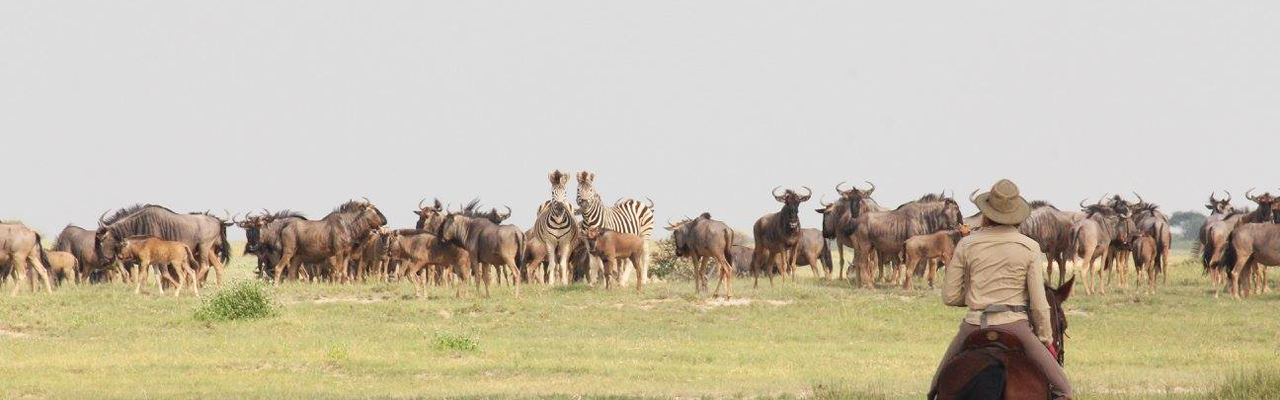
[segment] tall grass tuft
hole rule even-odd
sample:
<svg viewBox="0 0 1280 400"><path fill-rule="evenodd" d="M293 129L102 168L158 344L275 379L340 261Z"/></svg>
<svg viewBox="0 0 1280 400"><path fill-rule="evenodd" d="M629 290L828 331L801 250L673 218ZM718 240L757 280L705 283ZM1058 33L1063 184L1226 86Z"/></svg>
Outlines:
<svg viewBox="0 0 1280 400"><path fill-rule="evenodd" d="M478 339L471 335L456 334L447 331L435 330L434 344L437 349L458 352L472 352L479 349Z"/></svg>
<svg viewBox="0 0 1280 400"><path fill-rule="evenodd" d="M1243 373L1239 373L1231 377L1212 394L1209 398L1220 400L1243 400L1280 399L1280 368L1270 367Z"/></svg>
<svg viewBox="0 0 1280 400"><path fill-rule="evenodd" d="M261 318L275 314L275 308L268 288L262 283L255 281L237 281L230 284L204 299L201 306L195 311L195 319L202 321L228 321Z"/></svg>

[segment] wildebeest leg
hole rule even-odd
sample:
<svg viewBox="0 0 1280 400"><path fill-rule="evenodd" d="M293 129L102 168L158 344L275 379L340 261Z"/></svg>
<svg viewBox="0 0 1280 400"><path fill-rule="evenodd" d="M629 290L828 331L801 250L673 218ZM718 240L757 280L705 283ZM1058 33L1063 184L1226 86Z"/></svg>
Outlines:
<svg viewBox="0 0 1280 400"><path fill-rule="evenodd" d="M212 248L212 245L208 245L208 251L204 253L208 254L209 262L212 265L215 272L218 285L222 285L224 282L224 266L220 258L215 253Z"/></svg>
<svg viewBox="0 0 1280 400"><path fill-rule="evenodd" d="M16 296L21 289L25 282L28 274L25 264L25 259L11 254L10 259L10 274L15 275L14 286L10 294L11 297Z"/></svg>
<svg viewBox="0 0 1280 400"><path fill-rule="evenodd" d="M640 254L632 254L629 258L632 264L636 266L635 270L636 274L636 289L637 293L641 293L645 278L644 273L646 267L643 262L644 258L643 252ZM705 275L704 277L704 286L705 284Z"/></svg>
<svg viewBox="0 0 1280 400"><path fill-rule="evenodd" d="M138 268L139 269L135 275L135 294L141 294L141 288L144 282L149 276L150 260L144 257L139 257Z"/></svg>

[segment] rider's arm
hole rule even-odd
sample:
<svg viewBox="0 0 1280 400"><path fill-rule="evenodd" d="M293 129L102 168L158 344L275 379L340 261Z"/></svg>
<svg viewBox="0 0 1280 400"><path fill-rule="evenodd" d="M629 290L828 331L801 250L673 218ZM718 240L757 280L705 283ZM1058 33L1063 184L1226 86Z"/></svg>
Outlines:
<svg viewBox="0 0 1280 400"><path fill-rule="evenodd" d="M955 251L952 258L946 265L946 272L942 289L943 300L946 305L960 307L966 306L965 301L965 280L968 268L964 261L965 246L958 246Z"/></svg>
<svg viewBox="0 0 1280 400"><path fill-rule="evenodd" d="M1049 343L1052 339L1050 327L1050 309L1045 296L1042 269L1032 260L1027 269L1027 287L1029 299L1029 313L1036 329L1036 334L1042 343Z"/></svg>

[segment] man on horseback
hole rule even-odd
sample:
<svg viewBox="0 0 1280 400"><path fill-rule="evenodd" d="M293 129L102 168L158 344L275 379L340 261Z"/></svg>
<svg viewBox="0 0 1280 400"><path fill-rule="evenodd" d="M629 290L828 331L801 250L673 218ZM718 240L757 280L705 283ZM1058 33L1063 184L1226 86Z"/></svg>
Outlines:
<svg viewBox="0 0 1280 400"><path fill-rule="evenodd" d="M1047 381L1053 399L1070 399L1072 389L1063 370L1049 348L1053 339L1050 308L1046 298L1043 276L1036 259L1040 251L1038 244L1018 231L1018 225L1030 215L1030 206L1020 195L1018 187L1010 180L1000 180L988 192L971 199L982 212L983 227L960 241L947 268L942 293L945 305L968 308L968 312L942 359L928 394L930 400L937 395L940 374L949 361L964 349L966 339L977 330L989 328L1005 332L1016 337L1031 364L1038 366Z"/></svg>

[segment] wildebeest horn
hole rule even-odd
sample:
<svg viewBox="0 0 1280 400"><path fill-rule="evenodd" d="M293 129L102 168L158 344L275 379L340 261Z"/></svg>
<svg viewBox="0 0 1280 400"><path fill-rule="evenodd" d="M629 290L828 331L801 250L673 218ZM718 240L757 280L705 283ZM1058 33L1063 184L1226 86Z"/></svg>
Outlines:
<svg viewBox="0 0 1280 400"><path fill-rule="evenodd" d="M1215 204L1218 202L1215 198L1216 193L1212 192L1209 198L1209 203L1211 204Z"/></svg>
<svg viewBox="0 0 1280 400"><path fill-rule="evenodd" d="M1136 192L1132 192L1137 198L1139 203L1146 203L1144 199L1135 191Z"/></svg>
<svg viewBox="0 0 1280 400"><path fill-rule="evenodd" d="M1225 201L1229 204L1232 198L1232 197L1229 191L1224 190L1224 191L1228 196L1228 197Z"/></svg>
<svg viewBox="0 0 1280 400"><path fill-rule="evenodd" d="M500 215L502 219L506 219L510 217L512 213L512 209L508 206L504 205L504 208L506 208L507 212L505 215Z"/></svg>
<svg viewBox="0 0 1280 400"><path fill-rule="evenodd" d="M977 201L976 196L974 196L978 193L981 188L978 188L971 192L969 196L968 197L970 201L971 202L976 203Z"/></svg>
<svg viewBox="0 0 1280 400"><path fill-rule="evenodd" d="M269 215L271 214L270 211L264 208L262 210L263 214L262 214L264 217Z"/></svg>
<svg viewBox="0 0 1280 400"><path fill-rule="evenodd" d="M1104 193L1104 195L1098 199L1097 204L1101 205L1105 199L1106 199L1109 194L1110 193Z"/></svg>
<svg viewBox="0 0 1280 400"><path fill-rule="evenodd" d="M1246 198L1252 201L1256 201L1257 197L1258 196L1253 196L1252 197L1251 192L1257 188L1251 188L1245 193Z"/></svg>
<svg viewBox="0 0 1280 400"><path fill-rule="evenodd" d="M806 186L801 186L806 190L806 194L802 197L800 201L805 201L811 198L812 190Z"/></svg>
<svg viewBox="0 0 1280 400"><path fill-rule="evenodd" d="M239 214L240 213L236 213L235 215L230 216L229 221L233 223L238 223L237 218Z"/></svg>
<svg viewBox="0 0 1280 400"><path fill-rule="evenodd" d="M649 202L649 206L650 210L651 210L655 209L655 205L653 201L648 197L646 195L645 199Z"/></svg>
<svg viewBox="0 0 1280 400"><path fill-rule="evenodd" d="M868 181L863 181L866 182L870 187L870 188L864 191L863 195L866 196L870 196L870 195L876 188L876 187L872 182Z"/></svg>
<svg viewBox="0 0 1280 400"><path fill-rule="evenodd" d="M225 214L227 218L223 220L229 220L233 218L232 214L228 210L224 208L224 216Z"/></svg>
<svg viewBox="0 0 1280 400"><path fill-rule="evenodd" d="M825 202L825 192L824 194L820 196L819 203L821 205L824 207L828 207L831 205Z"/></svg>
<svg viewBox="0 0 1280 400"><path fill-rule="evenodd" d="M371 202L367 197L361 196L361 198L365 204L371 204Z"/></svg>
<svg viewBox="0 0 1280 400"><path fill-rule="evenodd" d="M425 197L421 199L417 206L417 207L420 211L423 207L423 203L425 202Z"/></svg>
<svg viewBox="0 0 1280 400"><path fill-rule="evenodd" d="M771 192L771 193L775 199L776 200L780 202L782 201L782 197L776 194L777 189L781 188L781 186L776 186Z"/></svg>
<svg viewBox="0 0 1280 400"><path fill-rule="evenodd" d="M1081 209L1087 208L1088 207L1084 204L1087 200L1087 198L1085 198L1080 201L1079 205Z"/></svg>
<svg viewBox="0 0 1280 400"><path fill-rule="evenodd" d="M111 211L109 208L108 210L101 214L98 220L99 224L100 227L108 225L105 222L105 216Z"/></svg>
<svg viewBox="0 0 1280 400"><path fill-rule="evenodd" d="M835 188L838 193L842 193L847 192L841 189L841 188L843 184L847 183L847 181L843 181L838 184L837 184Z"/></svg>

